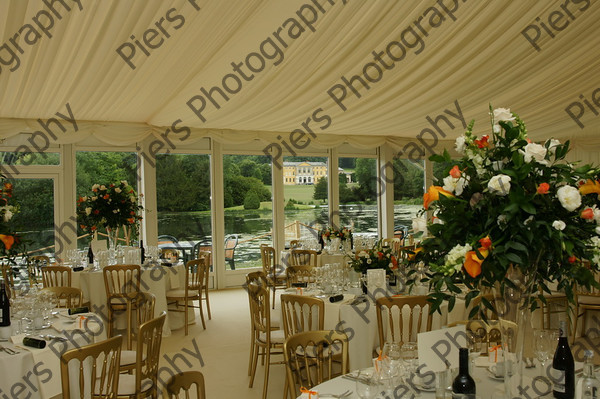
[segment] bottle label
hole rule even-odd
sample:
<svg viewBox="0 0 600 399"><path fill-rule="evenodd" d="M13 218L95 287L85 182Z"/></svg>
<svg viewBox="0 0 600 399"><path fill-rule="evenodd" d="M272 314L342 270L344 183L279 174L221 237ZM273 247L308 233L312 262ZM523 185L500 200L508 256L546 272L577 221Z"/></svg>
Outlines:
<svg viewBox="0 0 600 399"><path fill-rule="evenodd" d="M552 367L551 372L551 376L553 384L553 390L556 392L560 393L564 393L566 392L565 381L565 371L563 370L558 370Z"/></svg>

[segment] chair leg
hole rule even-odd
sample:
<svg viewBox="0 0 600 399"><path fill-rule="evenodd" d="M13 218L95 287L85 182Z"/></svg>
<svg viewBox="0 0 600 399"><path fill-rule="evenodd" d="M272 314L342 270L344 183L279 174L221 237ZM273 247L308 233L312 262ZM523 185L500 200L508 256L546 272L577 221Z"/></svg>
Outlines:
<svg viewBox="0 0 600 399"><path fill-rule="evenodd" d="M252 388L257 367L258 357L259 348L257 347L255 347L254 353L253 364L251 372L251 377L249 385L250 388ZM256 345L256 343L253 344Z"/></svg>
<svg viewBox="0 0 600 399"><path fill-rule="evenodd" d="M188 334L189 325L188 316L188 302L189 301L185 300L184 309L184 326L185 324L184 331L186 337Z"/></svg>
<svg viewBox="0 0 600 399"><path fill-rule="evenodd" d="M273 289L273 293L272 308L275 309L275 304L276 290L276 286L274 282L272 288Z"/></svg>
<svg viewBox="0 0 600 399"><path fill-rule="evenodd" d="M107 338L112 338L113 336L113 330L112 332L113 326L112 320L113 318L112 309L110 305L108 307L108 323L107 334Z"/></svg>
<svg viewBox="0 0 600 399"><path fill-rule="evenodd" d="M206 329L205 321L204 317L202 304L202 300L200 298L199 303L199 308L202 324L204 329ZM187 316L187 313L186 314Z"/></svg>
<svg viewBox="0 0 600 399"><path fill-rule="evenodd" d="M211 320L211 314L209 298L208 289L208 284L205 288L205 292L206 304L208 315L209 320Z"/></svg>
<svg viewBox="0 0 600 399"><path fill-rule="evenodd" d="M267 395L268 387L269 372L270 360L270 347L266 347L265 349L266 353L265 368L265 373L263 391L263 399L266 399Z"/></svg>
<svg viewBox="0 0 600 399"><path fill-rule="evenodd" d="M251 327L251 334L250 349L249 364L248 369L248 373L249 377L251 375L252 365L253 355L254 357L255 346L254 329L255 328Z"/></svg>
<svg viewBox="0 0 600 399"><path fill-rule="evenodd" d="M131 302L129 301L128 300L126 309L127 321L127 350L131 350L132 346L131 337L132 331L131 326L132 322L131 317L132 319Z"/></svg>

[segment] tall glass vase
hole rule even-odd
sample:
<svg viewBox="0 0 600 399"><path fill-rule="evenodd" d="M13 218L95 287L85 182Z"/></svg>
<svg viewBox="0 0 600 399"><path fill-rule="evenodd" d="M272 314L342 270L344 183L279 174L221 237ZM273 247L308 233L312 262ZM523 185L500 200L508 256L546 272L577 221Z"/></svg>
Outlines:
<svg viewBox="0 0 600 399"><path fill-rule="evenodd" d="M511 267L506 277L512 282L514 286L506 284L502 287L498 286L494 290L494 296L495 304L498 315L501 338L502 357L500 361L504 361L504 390L506 399L523 398L523 392L532 392L533 386L533 380L525 375L526 359L534 358L533 349L533 321L530 309L530 301L534 294L533 289L536 275L525 275L517 268Z"/></svg>
<svg viewBox="0 0 600 399"><path fill-rule="evenodd" d="M116 249L119 231L118 227L116 228L106 227L107 234L108 238L108 264L113 265L117 263L117 253Z"/></svg>

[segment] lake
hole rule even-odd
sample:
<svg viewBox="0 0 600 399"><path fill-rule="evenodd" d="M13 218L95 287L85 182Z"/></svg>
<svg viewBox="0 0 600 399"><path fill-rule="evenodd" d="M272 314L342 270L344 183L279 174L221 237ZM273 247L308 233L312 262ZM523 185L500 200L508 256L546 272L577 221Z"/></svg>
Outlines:
<svg viewBox="0 0 600 399"><path fill-rule="evenodd" d="M272 210L225 210L225 234L238 234L239 242L235 252L235 262L236 268L258 267L261 263L259 248L260 244L272 245L271 235L272 223ZM199 241L205 239L211 240L211 215L207 212L158 212L158 228L159 234L171 235L181 240L188 240ZM310 234L310 226L319 228L327 225L327 206L312 209L290 210L285 210L286 243L297 235L298 231L300 236ZM340 218L342 226L352 226L354 234L365 235L377 235L377 205L368 205L357 204L353 205L340 206ZM421 208L421 205L394 205L395 219L393 224L411 227L412 219Z"/></svg>

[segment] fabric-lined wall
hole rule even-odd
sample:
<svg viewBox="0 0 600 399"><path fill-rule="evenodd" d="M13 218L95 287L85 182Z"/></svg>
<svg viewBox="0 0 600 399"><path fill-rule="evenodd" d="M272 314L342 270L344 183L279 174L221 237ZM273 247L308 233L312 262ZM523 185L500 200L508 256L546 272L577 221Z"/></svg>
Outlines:
<svg viewBox="0 0 600 399"><path fill-rule="evenodd" d="M427 0L422 1L354 0L131 0L127 1L107 0L0 0L0 139L41 129L38 119L45 121L70 108L78 128L65 123L65 132L55 127L56 143L75 143L91 135L112 146L136 143L151 135L169 134L192 142L206 136L223 143L243 143L257 138L267 143L298 138L302 131L314 146L331 147L346 142L358 147L373 147L389 143L402 150L408 142L449 143L464 130L464 125L476 117L476 133L489 134L488 105L511 108L526 121L531 139L542 140L551 137L572 140L575 155L593 160L600 149L600 56L600 3L590 0L523 1ZM437 120L438 131L430 120Z"/></svg>

